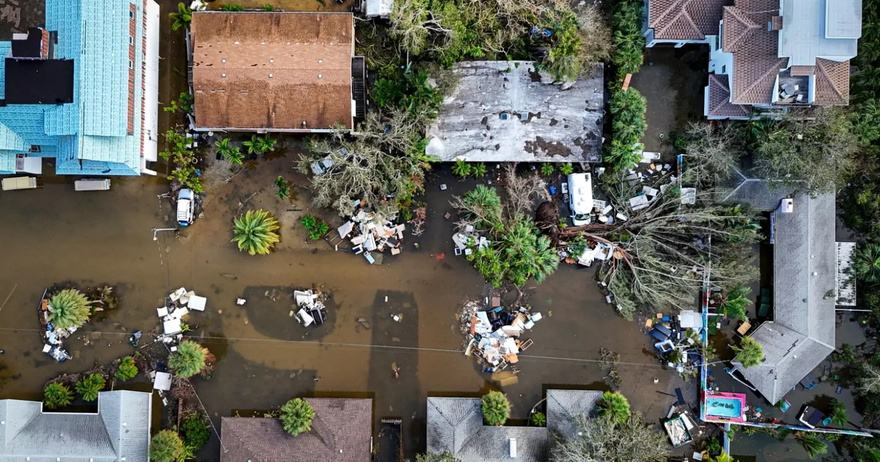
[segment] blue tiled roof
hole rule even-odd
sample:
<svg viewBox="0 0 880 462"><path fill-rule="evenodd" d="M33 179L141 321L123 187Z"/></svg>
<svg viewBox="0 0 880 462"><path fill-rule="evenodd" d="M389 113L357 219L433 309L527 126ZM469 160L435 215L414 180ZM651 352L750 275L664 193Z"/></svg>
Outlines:
<svg viewBox="0 0 880 462"><path fill-rule="evenodd" d="M5 60L5 57L10 53L11 49L11 42L0 42L0 59ZM5 72L0 72L0 99L5 99ZM4 65L0 65L0 67L5 67Z"/></svg>
<svg viewBox="0 0 880 462"><path fill-rule="evenodd" d="M13 151L0 151L0 174L13 174L15 171L15 161L16 153Z"/></svg>
<svg viewBox="0 0 880 462"><path fill-rule="evenodd" d="M4 124L0 123L0 151L27 151L30 147L21 137Z"/></svg>
<svg viewBox="0 0 880 462"><path fill-rule="evenodd" d="M74 103L61 105L11 105L0 108L0 122L23 141L25 153L31 144L41 146L41 156L57 156L56 174L138 175L140 170L141 146L141 130L140 117L143 97L141 68L143 61L143 3L129 0L46 0L46 28L59 34L54 57L74 60ZM133 134L128 134L128 78L131 65L135 69ZM130 9L133 4L136 8L135 60L129 61ZM11 49L11 42L0 42L0 58ZM2 93L5 60L0 59L0 88ZM0 150L0 174L7 162ZM0 149L3 149L3 134L0 130Z"/></svg>

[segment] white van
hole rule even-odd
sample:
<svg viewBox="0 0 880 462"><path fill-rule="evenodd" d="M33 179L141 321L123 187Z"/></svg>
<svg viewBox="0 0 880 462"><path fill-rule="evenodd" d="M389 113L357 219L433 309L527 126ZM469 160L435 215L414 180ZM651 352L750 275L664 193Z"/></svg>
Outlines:
<svg viewBox="0 0 880 462"><path fill-rule="evenodd" d="M572 215L571 216L574 226L581 226L590 224L591 220L590 213L593 207L593 199L591 177L590 173L574 173L568 175L568 187L570 195L569 203Z"/></svg>
<svg viewBox="0 0 880 462"><path fill-rule="evenodd" d="M100 191L109 190L111 182L110 179L104 178L106 179L81 179L75 181L75 191Z"/></svg>

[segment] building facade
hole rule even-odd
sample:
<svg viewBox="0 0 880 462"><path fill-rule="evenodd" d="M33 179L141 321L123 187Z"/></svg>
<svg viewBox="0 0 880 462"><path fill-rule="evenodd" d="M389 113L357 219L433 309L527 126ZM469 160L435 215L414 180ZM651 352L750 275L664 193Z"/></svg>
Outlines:
<svg viewBox="0 0 880 462"><path fill-rule="evenodd" d="M710 52L709 79L704 94L704 115L711 119L746 119L757 113L771 116L787 113L791 108L817 106L824 107L847 105L849 100L850 59L856 56L858 39L861 35L861 0L647 0L647 19L645 27L646 47L669 44L679 47L689 44L707 44Z"/></svg>
<svg viewBox="0 0 880 462"><path fill-rule="evenodd" d="M41 173L43 159L55 158L55 174L97 176L155 174L146 164L157 160L159 6L154 0L46 0L45 28L30 28L27 34L15 34L12 40L0 44L0 113L0 174L12 174L20 172Z"/></svg>

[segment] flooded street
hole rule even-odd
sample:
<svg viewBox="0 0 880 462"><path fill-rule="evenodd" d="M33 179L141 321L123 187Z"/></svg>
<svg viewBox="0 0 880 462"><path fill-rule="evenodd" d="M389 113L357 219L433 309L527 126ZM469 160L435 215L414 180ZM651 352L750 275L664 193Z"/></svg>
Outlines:
<svg viewBox="0 0 880 462"><path fill-rule="evenodd" d="M168 191L164 165L157 165L159 178L113 178L110 192L73 193L73 178L45 177L45 189L0 193L0 239L7 244L0 272L0 345L0 398L41 399L43 383L61 373L83 371L133 352L127 340L132 331L142 330L147 344L160 325L155 311L167 293L182 286L208 297L207 311L191 315L192 337L206 345L218 360L212 379L193 380L202 403L219 428L219 417L276 408L293 396L368 396L374 398L374 419L402 417L407 457L424 450L426 396L476 395L497 387L464 352L457 315L464 300L481 299L488 288L466 259L452 255L452 221L444 218L451 197L474 186L457 182L447 171L438 172L427 186L427 231L417 239L407 233L403 253L372 267L360 256L334 251L324 241L310 242L297 220L305 212L332 218L326 211L309 211L308 191L297 185L299 200L284 204L274 197L273 181L279 174L302 186L307 180L291 171L302 141L290 140L285 149L239 173L228 183L209 188L204 215L177 237L166 231L153 240L152 228L174 227L174 213L168 200L158 196ZM608 388L598 359L600 345L620 354L621 391L654 422L661 418L675 398L669 394L684 382L661 367L649 352L650 342L637 325L617 316L596 287L592 269L563 265L554 275L530 293L530 304L545 316L530 333L535 344L521 356L518 381L503 386L513 405L513 418L524 420L548 387ZM75 359L59 364L41 352L40 326L36 312L44 287L71 280L82 286L115 285L121 297L120 307L73 335L66 343ZM230 241L232 217L248 208L271 209L282 224L280 245L270 256L241 254ZM186 88L182 32L171 32L167 13L176 7L177 1L163 0L159 102L169 102ZM286 291L315 285L332 296L326 325L305 329L289 316L292 302ZM219 460L220 444L215 437L199 455L201 460ZM171 114L160 111L160 131L174 124ZM245 307L234 304L237 296L249 299ZM392 375L392 363L400 367L399 379ZM440 191L438 184L449 183L449 190ZM367 319L367 330L357 318ZM687 398L696 403L696 392Z"/></svg>

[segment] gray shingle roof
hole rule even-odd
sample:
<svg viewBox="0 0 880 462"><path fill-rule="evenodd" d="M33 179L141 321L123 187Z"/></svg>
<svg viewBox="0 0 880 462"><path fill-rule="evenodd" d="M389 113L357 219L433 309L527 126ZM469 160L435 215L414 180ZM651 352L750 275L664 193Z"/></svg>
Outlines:
<svg viewBox="0 0 880 462"><path fill-rule="evenodd" d="M577 430L577 417L582 415L589 416L594 414L597 404L603 395L602 391L562 390L547 390L546 394L547 426L553 432L565 438L570 438L574 436Z"/></svg>
<svg viewBox="0 0 880 462"><path fill-rule="evenodd" d="M776 212L774 223L774 322L763 325L751 335L764 347L765 360L762 365L744 369L735 362L746 378L772 403L776 403L805 376L816 367L835 349L835 297L824 297L828 291L836 288L835 194L827 194L812 198L806 193L796 193L793 198L793 209L791 213Z"/></svg>
<svg viewBox="0 0 880 462"><path fill-rule="evenodd" d="M452 452L460 462L491 462L511 460L529 462L546 462L549 452L551 431L567 436L574 432L575 417L582 414L591 415L602 393L597 391L567 390L547 390L547 427L484 426L480 406L480 398L427 398L427 451L434 453ZM510 439L516 439L517 458L510 458Z"/></svg>
<svg viewBox="0 0 880 462"><path fill-rule="evenodd" d="M738 203L749 206L754 210L765 212L776 210L783 198L790 197L799 188L774 183L765 179L753 178L735 169L733 175L723 183L716 188L718 201L723 202Z"/></svg>
<svg viewBox="0 0 880 462"><path fill-rule="evenodd" d="M108 461L147 462L150 437L151 394L131 391L100 392L98 400L98 413L50 413L41 411L42 403L16 400L0 400L0 421L4 422L0 431L0 462L8 462L28 460L32 462L55 462L58 457L64 461L86 461L103 462Z"/></svg>
<svg viewBox="0 0 880 462"><path fill-rule="evenodd" d="M370 462L372 450L372 399L325 398L305 398L315 411L311 431L292 437L284 431L278 418L249 418L225 417L221 419L221 436L225 451L221 451L221 462Z"/></svg>

